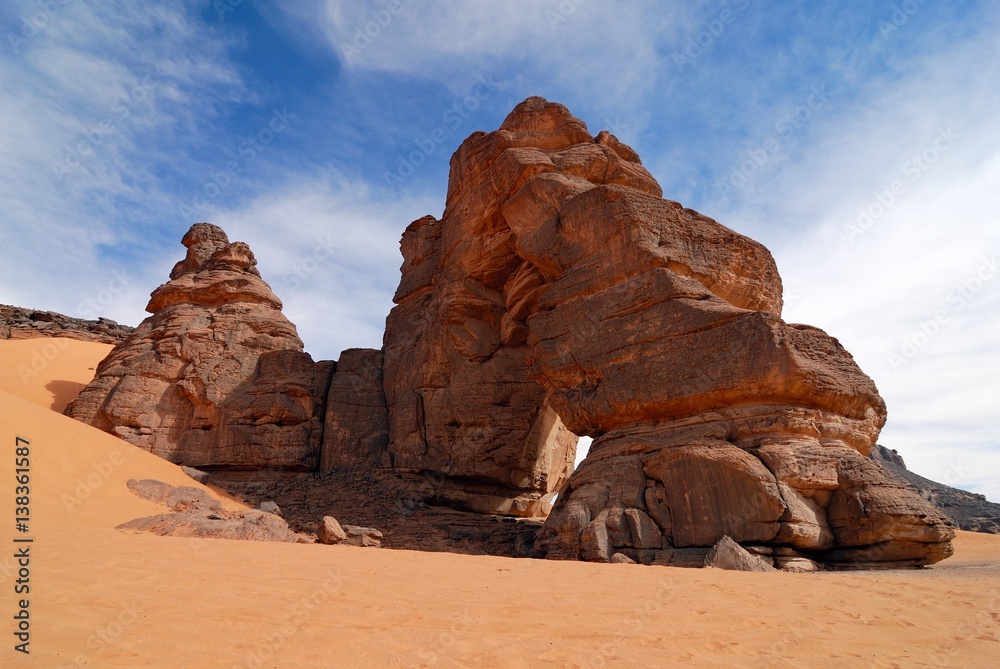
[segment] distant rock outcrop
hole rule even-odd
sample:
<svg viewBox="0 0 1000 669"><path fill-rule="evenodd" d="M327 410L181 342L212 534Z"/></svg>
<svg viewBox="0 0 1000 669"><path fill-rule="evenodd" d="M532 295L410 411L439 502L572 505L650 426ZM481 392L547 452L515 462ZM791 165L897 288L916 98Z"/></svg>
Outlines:
<svg viewBox="0 0 1000 669"><path fill-rule="evenodd" d="M134 329L103 317L96 320L88 320L71 317L51 311L41 311L6 305L0 305L0 339L24 339L44 337L58 337L109 344L116 344L125 340Z"/></svg>
<svg viewBox="0 0 1000 669"><path fill-rule="evenodd" d="M118 435L137 446L175 463L207 469L248 469L315 470L319 461L327 387L334 363L315 364L304 349L294 327L281 312L281 303L257 272L254 255L244 242L230 243L225 233L216 226L199 222L182 239L188 254L173 267L169 282L154 290L146 310L152 314L98 366L95 378L65 412L72 417Z"/></svg>
<svg viewBox="0 0 1000 669"><path fill-rule="evenodd" d="M1000 504L990 502L982 495L955 488L923 477L908 470L903 459L896 451L877 444L870 454L871 459L880 464L895 478L905 484L912 487L923 497L936 507L960 529L968 531L1000 534Z"/></svg>

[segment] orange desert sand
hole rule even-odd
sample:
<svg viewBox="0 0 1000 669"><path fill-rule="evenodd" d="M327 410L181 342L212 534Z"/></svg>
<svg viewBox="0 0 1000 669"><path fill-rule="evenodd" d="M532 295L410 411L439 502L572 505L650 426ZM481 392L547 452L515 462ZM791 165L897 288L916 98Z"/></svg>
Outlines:
<svg viewBox="0 0 1000 669"><path fill-rule="evenodd" d="M124 483L131 478L153 478L175 485L197 485L181 469L129 444L57 413L90 378L110 346L66 340L0 341L0 424L4 441L0 511L7 527L0 567L4 648L0 652L1 667L165 667L176 668L287 667L554 667L1000 667L1000 536L959 532L955 557L925 570L805 574L740 572L503 558L335 546L185 539L119 532L116 524L164 510L129 493ZM14 651L16 561L13 557L15 536L31 536L30 656ZM28 535L15 532L13 489L15 437L31 441L31 521Z"/></svg>

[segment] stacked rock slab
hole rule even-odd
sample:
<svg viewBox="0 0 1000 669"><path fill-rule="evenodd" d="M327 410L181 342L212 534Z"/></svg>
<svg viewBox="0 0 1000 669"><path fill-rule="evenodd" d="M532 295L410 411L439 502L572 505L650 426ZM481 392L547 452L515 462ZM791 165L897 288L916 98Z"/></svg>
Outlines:
<svg viewBox="0 0 1000 669"><path fill-rule="evenodd" d="M230 243L222 229L206 223L197 223L183 237L187 257L173 267L169 282L154 290L146 310L152 314L98 366L94 380L66 410L69 416L120 436L131 443L175 463L215 470L315 470L319 461L327 388L335 363L316 363L305 353L294 326L281 313L281 303L260 276L254 256L245 242Z"/></svg>
<svg viewBox="0 0 1000 669"><path fill-rule="evenodd" d="M559 132L513 133L503 128L493 134L474 133L452 158L447 204L441 220L428 216L411 223L402 237L402 275L384 336L384 387L389 416L388 464L417 488L431 486L437 500L464 510L538 517L549 512L551 499L566 481L574 461L577 437L567 429L547 397L546 389L530 378L526 320L545 281L534 265L517 253L515 232L506 224L499 208L527 176L521 158L551 163L544 151L532 148L559 136Z"/></svg>
<svg viewBox="0 0 1000 669"><path fill-rule="evenodd" d="M404 235L402 277L384 339L384 385L390 423L388 458L398 472L435 481L444 497L473 510L530 514L542 510L552 491L562 491L536 542L541 556L606 561L617 552L644 563L668 563L671 550L713 546L725 535L744 545L783 546L832 566L929 564L950 555L953 526L919 496L893 481L866 457L886 419L886 408L875 387L836 340L813 327L783 323L780 277L765 247L667 199L633 150L605 131L595 137L562 106L531 97L513 110L497 132L470 135L453 157L446 209L440 221L429 216L412 223ZM574 451L575 435L595 436L589 457L562 487Z"/></svg>

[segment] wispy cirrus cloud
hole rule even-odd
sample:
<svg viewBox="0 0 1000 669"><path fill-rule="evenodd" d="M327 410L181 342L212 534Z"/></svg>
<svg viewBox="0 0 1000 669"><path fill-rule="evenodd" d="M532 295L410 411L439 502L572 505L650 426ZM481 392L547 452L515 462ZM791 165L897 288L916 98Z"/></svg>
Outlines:
<svg viewBox="0 0 1000 669"><path fill-rule="evenodd" d="M442 203L435 198L397 198L386 202L379 189L332 171L286 186L252 200L239 209L218 212L211 220L226 230L231 240L246 241L255 252L262 275L284 304L284 313L296 325L308 351L317 359L337 359L344 349L356 347L381 348L385 322L399 278L401 259L399 240L409 222L427 214L440 214Z"/></svg>
<svg viewBox="0 0 1000 669"><path fill-rule="evenodd" d="M840 339L877 384L889 407L889 420L880 441L902 453L911 467L928 477L986 491L995 498L1000 487L1000 442L991 426L1000 408L993 387L1000 372L1000 341L993 335L1000 326L1000 231L996 213L1000 207L1000 130L992 112L1000 101L1000 51L994 38L998 18L994 11L964 40L954 41L947 32L923 38L924 53L896 64L888 73L866 80L845 104L814 124L806 141L766 165L728 202L715 202L714 216L767 242L776 256L786 289L786 319L818 325Z"/></svg>
<svg viewBox="0 0 1000 669"><path fill-rule="evenodd" d="M47 3L59 11L47 11L43 25L39 3L22 2L5 4L3 20L10 27L5 41L8 51L0 61L0 118L0 198L5 204L5 227L16 239L16 245L4 244L0 283L3 301L77 312L88 296L100 291L118 265L130 264L133 260L114 260L118 249L128 248L130 255L158 255L143 242L161 239L154 212L169 198L155 176L166 161L183 170L184 156L171 155L166 137L199 131L199 119L218 105L218 94L239 94L241 80L220 55L226 45L206 38L190 15L191 7L138 7L124 3ZM115 303L107 305L108 314L134 322L137 309L128 303L150 289L137 280ZM75 277L45 276L34 269L39 264L75 268ZM35 30L24 28L26 20Z"/></svg>
<svg viewBox="0 0 1000 669"><path fill-rule="evenodd" d="M329 0L298 11L318 23L328 42L351 71L383 73L440 82L454 94L464 94L464 82L485 71L502 76L508 89L535 88L537 93L558 98L568 104L584 100L605 116L641 101L660 84L662 52L671 44L680 44L696 24L693 12L681 3L642 2L613 5L582 0L516 1L501 3L472 3L455 0L344 3Z"/></svg>

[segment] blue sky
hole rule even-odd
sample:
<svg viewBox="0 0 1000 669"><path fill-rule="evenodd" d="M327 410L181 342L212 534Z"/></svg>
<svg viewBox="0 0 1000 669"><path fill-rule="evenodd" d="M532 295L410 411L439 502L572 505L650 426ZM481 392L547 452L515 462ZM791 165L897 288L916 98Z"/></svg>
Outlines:
<svg viewBox="0 0 1000 669"><path fill-rule="evenodd" d="M880 442L900 451L914 471L1000 499L1000 279L1000 122L1000 6L993 2L856 2L783 4L738 0L699 3L582 0L302 2L283 3L248 0L154 3L29 0L0 6L0 301L89 317L101 314L136 325L149 295L184 251L178 241L191 222L209 220L250 245L314 358L336 358L344 347L378 346L398 277L400 233L412 219L443 211L449 156L472 131L495 129L516 102L534 94L564 103L595 132L608 128L637 150L668 196L768 245L785 280L786 321L816 324L840 339L876 382L890 409Z"/></svg>

